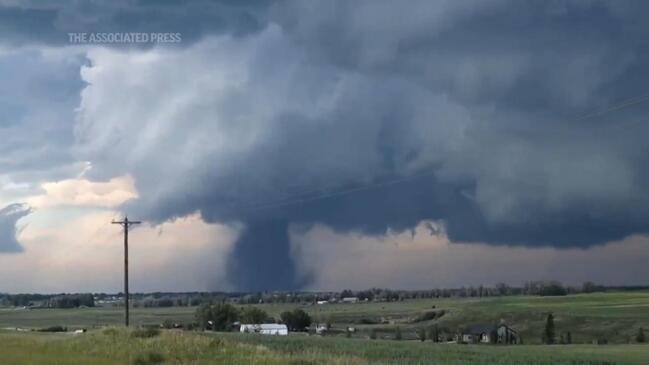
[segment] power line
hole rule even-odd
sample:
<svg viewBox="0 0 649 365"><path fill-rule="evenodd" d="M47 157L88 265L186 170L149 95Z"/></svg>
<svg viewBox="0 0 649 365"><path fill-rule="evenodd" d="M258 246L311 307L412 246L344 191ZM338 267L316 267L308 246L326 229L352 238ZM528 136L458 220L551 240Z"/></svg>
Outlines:
<svg viewBox="0 0 649 365"><path fill-rule="evenodd" d="M631 106L643 103L649 101L649 94L633 97L612 105L607 108L602 110L589 113L575 119L572 121L581 121L604 115L609 113L615 111L621 110Z"/></svg>
<svg viewBox="0 0 649 365"><path fill-rule="evenodd" d="M256 209L260 210L299 204L335 197L347 195L362 191L394 185L420 178L433 175L435 171L428 171L428 172L397 178L390 180L372 183L359 186L352 188L323 193L317 195L311 196L300 197L300 195L267 203L254 203L238 205L234 204L230 206L234 208L245 209ZM313 192L316 193L321 192L326 189L314 189Z"/></svg>
<svg viewBox="0 0 649 365"><path fill-rule="evenodd" d="M352 194L357 192L398 184L426 176L434 175L434 171L427 172L380 182L376 182L351 188L329 192L325 191L336 187L327 187L311 188L307 186L295 186L292 190L303 190L296 194L290 194L273 201L265 203L250 202L238 203L232 203L228 206L233 209L244 209L259 210L300 204L325 199ZM626 99L612 105L602 110L589 113L571 120L573 122L587 120L649 101L649 94L646 94Z"/></svg>

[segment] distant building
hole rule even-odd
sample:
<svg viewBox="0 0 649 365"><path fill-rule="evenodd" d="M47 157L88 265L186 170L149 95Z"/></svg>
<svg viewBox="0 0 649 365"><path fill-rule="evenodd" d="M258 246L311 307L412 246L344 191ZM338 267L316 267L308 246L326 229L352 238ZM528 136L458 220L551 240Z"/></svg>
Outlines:
<svg viewBox="0 0 649 365"><path fill-rule="evenodd" d="M284 324L240 324L240 333L257 333L267 335L288 335L288 327Z"/></svg>
<svg viewBox="0 0 649 365"><path fill-rule="evenodd" d="M359 302L359 298L357 297L344 297L346 298L342 298L341 302L344 303L357 303Z"/></svg>
<svg viewBox="0 0 649 365"><path fill-rule="evenodd" d="M324 335L328 330L328 328L326 324L316 324L316 334L320 335Z"/></svg>
<svg viewBox="0 0 649 365"><path fill-rule="evenodd" d="M504 324L497 325L489 324L479 324L470 327L462 332L458 337L458 341L469 343L479 343L502 344L516 344L519 340L519 335L514 329Z"/></svg>

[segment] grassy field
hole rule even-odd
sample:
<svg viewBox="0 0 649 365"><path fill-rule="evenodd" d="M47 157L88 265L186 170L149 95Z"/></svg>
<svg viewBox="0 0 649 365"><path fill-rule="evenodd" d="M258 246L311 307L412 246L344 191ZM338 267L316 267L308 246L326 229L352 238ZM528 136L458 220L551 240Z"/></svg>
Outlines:
<svg viewBox="0 0 649 365"><path fill-rule="evenodd" d="M79 335L63 334L0 332L0 352L3 364L96 364L100 365L119 364L145 365L150 364L363 364L436 364L442 365L481 364L588 365L643 365L649 363L649 345L620 345L598 346L592 345L538 346L490 346L439 344L404 341L393 341L333 338L310 336L268 337L256 335L220 334L214 335L173 330L162 331L160 335L148 338L135 337L124 329L108 328Z"/></svg>
<svg viewBox="0 0 649 365"><path fill-rule="evenodd" d="M330 304L301 307L321 322L330 321L337 327L353 326L366 331L373 328L389 333L398 325L406 337L415 339L415 331L420 327L427 327L435 323L453 332L460 327L481 323L496 323L503 320L520 332L526 344L539 344L547 313L552 312L555 317L557 335L570 330L574 343L591 343L594 339L604 338L612 343L626 343L635 336L639 327L649 328L649 292L614 292L573 295L560 297L515 296L477 299L471 298L435 299L415 300L393 303ZM445 314L440 318L430 321L414 322L423 313L433 310L438 311L444 310ZM257 305L275 316L293 306L277 304ZM377 325L361 325L368 321L388 323Z"/></svg>
<svg viewBox="0 0 649 365"><path fill-rule="evenodd" d="M287 337L272 337L228 333L214 334L186 331L163 331L161 335L150 338L139 338L118 327L123 321L123 310L117 307L70 309L0 309L0 343L0 364L149 364L157 363L180 364L376 364L533 364L540 365L569 364L574 365L649 364L649 345L626 344L632 341L639 327L649 328L649 292L620 292L552 297L506 297L494 298L409 300L404 302L312 305L267 304L257 305L276 318L281 312L299 307L309 312L317 322L330 321L338 331L353 325L357 330L350 339L341 334L325 337L297 334ZM525 345L507 346L440 344L414 341L417 329L437 324L441 328L453 329L478 323L497 322L502 320L522 333ZM133 308L130 322L135 325L157 325L167 320L178 323L193 322L195 307L172 307L168 308ZM555 314L557 335L570 330L574 345L538 346L547 312ZM15 328L42 328L56 325L92 329L86 334L22 332ZM445 312L434 320L416 321L418 317L429 311ZM403 341L390 340L396 327L401 328ZM592 340L605 337L609 345L591 345ZM378 340L368 340L370 331L378 331Z"/></svg>
<svg viewBox="0 0 649 365"><path fill-rule="evenodd" d="M61 325L71 328L89 328L123 324L124 318L124 308L112 307L97 307L95 308L65 309L37 309L31 310L7 308L0 309L0 328L14 327L29 328L38 328ZM171 307L169 308L134 308L130 310L130 321L134 326L159 324L168 319L176 322L187 323L193 320L196 307Z"/></svg>
<svg viewBox="0 0 649 365"><path fill-rule="evenodd" d="M490 298L468 298L409 300L403 302L311 305L265 304L256 305L278 319L280 312L298 307L310 313L316 322L332 322L334 329L342 329L352 325L360 331L355 336L366 337L372 329L378 331L380 337L390 337L395 327L399 326L405 339L414 339L417 328L436 325L454 332L459 327L480 323L493 323L503 320L521 333L526 344L539 343L547 312L554 312L557 335L570 330L574 343L590 343L597 338L605 338L610 343L626 343L634 337L639 327L649 328L649 292L619 292L575 295L560 297L543 297L521 296ZM71 328L90 328L121 324L123 320L123 309L115 307L102 308L20 310L10 309L0 309L0 328L13 327L36 328L61 325ZM168 308L135 308L131 310L131 323L135 325L146 325L159 324L168 319L174 322L187 323L193 321L194 307L172 307ZM446 314L434 320L415 322L416 318L426 312L443 310ZM361 324L374 321L378 324Z"/></svg>

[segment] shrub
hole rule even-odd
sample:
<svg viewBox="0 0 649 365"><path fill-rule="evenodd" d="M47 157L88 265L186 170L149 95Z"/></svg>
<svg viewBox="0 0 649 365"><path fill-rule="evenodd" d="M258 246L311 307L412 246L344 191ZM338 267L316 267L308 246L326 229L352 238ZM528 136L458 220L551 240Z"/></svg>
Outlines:
<svg viewBox="0 0 649 365"><path fill-rule="evenodd" d="M141 338L149 338L157 336L160 334L160 330L158 328L152 327L147 327L143 328L138 328L132 331L131 335L132 337Z"/></svg>

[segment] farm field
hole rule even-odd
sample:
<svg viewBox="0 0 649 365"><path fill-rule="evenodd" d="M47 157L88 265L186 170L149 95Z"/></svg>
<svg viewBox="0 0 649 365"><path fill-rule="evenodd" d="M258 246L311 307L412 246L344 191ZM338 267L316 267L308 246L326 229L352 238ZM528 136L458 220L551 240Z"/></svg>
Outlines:
<svg viewBox="0 0 649 365"><path fill-rule="evenodd" d="M132 331L122 328L123 308L105 307L70 309L32 309L0 308L0 349L2 364L226 364L468 364L603 365L621 364L637 365L649 363L649 344L633 344L638 327L649 328L649 293L640 291L585 294L556 297L517 296L490 298L465 298L409 300L398 302L371 302L351 304L256 304L276 319L282 311L300 308L310 313L315 323L330 322L334 331L324 337L295 332L286 338L248 334L166 330L150 338L134 337ZM521 333L525 345L500 346L496 345L465 345L416 340L417 330L435 325L450 334L455 329L478 323L491 323L503 320ZM196 307L171 307L167 308L132 308L130 321L135 326L156 326L166 321L185 324L193 321ZM554 313L557 337L565 331L570 331L574 345L539 345L545 318L548 312ZM15 330L44 328L63 325L69 329L89 328L86 334L50 333ZM357 330L347 339L344 331L349 325ZM594 339L606 339L607 345L591 345ZM396 327L402 334L402 341L395 340ZM432 311L437 314L432 320L424 315ZM377 340L368 339L375 332Z"/></svg>
<svg viewBox="0 0 649 365"><path fill-rule="evenodd" d="M354 326L362 331L377 330L381 336L381 330L387 337L398 326L403 332L404 338L414 339L418 328L437 324L451 333L461 327L479 323L496 323L502 320L520 332L526 344L541 343L541 333L548 313L553 312L558 336L563 332L570 331L574 343L590 343L597 339L605 339L611 343L627 343L636 333L639 327L649 328L649 292L642 292L615 292L584 294L554 297L515 296L484 298L425 299L386 303L331 304L302 306L316 321L323 322L329 321L336 327ZM263 304L258 306L274 316L295 306L279 304ZM430 311L444 312L443 316L430 320L419 321L417 318Z"/></svg>
<svg viewBox="0 0 649 365"><path fill-rule="evenodd" d="M92 330L82 335L31 332L23 333L0 332L0 348L3 364L97 364L101 365L118 364L351 364L438 364L443 365L480 364L591 365L640 365L649 362L649 345L620 345L598 346L594 345L516 346L493 346L438 344L409 341L393 341L318 337L312 336L267 337L256 335L220 334L208 334L175 330L165 330L153 337L134 337L132 331L115 328Z"/></svg>
<svg viewBox="0 0 649 365"><path fill-rule="evenodd" d="M442 330L453 332L461 327L479 323L495 323L503 320L518 331L526 344L536 344L540 342L545 319L548 312L554 313L557 337L563 332L570 331L573 343L591 343L597 339L605 339L610 343L626 344L633 339L639 327L649 328L649 292L614 292L572 295L559 297L514 296L490 298L464 298L408 300L400 302L374 302L351 304L302 305L296 304L255 304L276 319L282 311L300 308L308 312L316 322L332 324L333 329L342 331L349 326L356 328L355 337L367 338L371 330L376 331L379 338L391 338L394 330L399 327L405 339L415 339L417 329L437 324ZM31 310L7 308L0 309L0 328L39 328L59 325L71 328L94 328L121 324L123 320L123 309L118 307L99 307L76 309L43 309ZM167 308L132 308L130 322L134 325L157 325L167 320L178 323L189 323L193 321L196 307L171 307ZM438 313L435 319L429 320L421 317L432 310Z"/></svg>

